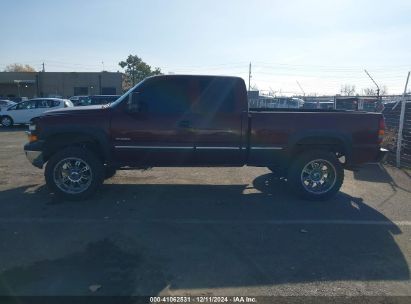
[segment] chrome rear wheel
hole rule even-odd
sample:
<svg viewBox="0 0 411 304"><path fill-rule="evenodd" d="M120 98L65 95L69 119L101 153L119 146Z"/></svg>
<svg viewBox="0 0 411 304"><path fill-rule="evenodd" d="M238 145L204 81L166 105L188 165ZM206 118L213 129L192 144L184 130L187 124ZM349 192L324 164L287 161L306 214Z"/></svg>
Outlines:
<svg viewBox="0 0 411 304"><path fill-rule="evenodd" d="M298 155L295 158L288 169L287 180L288 185L293 192L298 194L302 198L316 201L329 199L339 191L344 179L344 171L340 162L332 152L321 150L309 150L302 152Z"/></svg>
<svg viewBox="0 0 411 304"><path fill-rule="evenodd" d="M301 181L306 191L316 194L322 194L328 192L335 185L336 179L336 170L332 163L324 159L317 159L311 161L305 165L301 173Z"/></svg>

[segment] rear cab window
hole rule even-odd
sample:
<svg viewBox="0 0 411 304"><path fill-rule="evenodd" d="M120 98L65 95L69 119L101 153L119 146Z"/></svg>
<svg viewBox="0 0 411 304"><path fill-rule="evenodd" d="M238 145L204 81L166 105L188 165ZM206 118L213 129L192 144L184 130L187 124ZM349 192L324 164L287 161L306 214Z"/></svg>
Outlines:
<svg viewBox="0 0 411 304"><path fill-rule="evenodd" d="M200 77L197 81L199 90L193 104L192 111L195 113L203 114L212 113L230 113L234 112L236 108L235 87L235 79L217 78L207 78L201 79Z"/></svg>

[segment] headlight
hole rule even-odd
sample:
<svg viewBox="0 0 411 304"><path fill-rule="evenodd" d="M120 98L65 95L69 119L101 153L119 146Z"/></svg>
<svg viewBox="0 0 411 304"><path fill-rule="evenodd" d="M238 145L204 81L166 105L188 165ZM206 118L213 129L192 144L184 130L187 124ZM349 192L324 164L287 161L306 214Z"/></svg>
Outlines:
<svg viewBox="0 0 411 304"><path fill-rule="evenodd" d="M30 124L29 127L29 131L35 131L36 129L36 125L34 124Z"/></svg>

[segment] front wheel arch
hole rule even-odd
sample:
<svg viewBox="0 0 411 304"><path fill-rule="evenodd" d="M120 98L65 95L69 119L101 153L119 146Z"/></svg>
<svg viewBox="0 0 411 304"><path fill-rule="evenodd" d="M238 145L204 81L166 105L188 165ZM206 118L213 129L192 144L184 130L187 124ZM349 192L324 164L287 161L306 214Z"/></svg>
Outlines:
<svg viewBox="0 0 411 304"><path fill-rule="evenodd" d="M90 150L104 163L108 160L108 156L106 155L103 143L101 143L97 137L87 134L78 133L74 132L75 133L58 133L53 135L46 138L44 146L43 156L45 161L47 161L56 153L64 149L71 147L78 147Z"/></svg>

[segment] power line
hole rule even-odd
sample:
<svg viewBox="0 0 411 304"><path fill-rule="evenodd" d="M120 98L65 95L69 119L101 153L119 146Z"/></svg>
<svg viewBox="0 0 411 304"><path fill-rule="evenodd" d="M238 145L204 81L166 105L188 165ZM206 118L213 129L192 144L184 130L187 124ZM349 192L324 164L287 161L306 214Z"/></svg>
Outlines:
<svg viewBox="0 0 411 304"><path fill-rule="evenodd" d="M257 61L254 63L258 65L275 66L297 67L304 67L321 68L340 69L347 70L345 69L352 70L358 70L364 68L361 66L346 66L324 65L317 65L297 64L285 63L271 62L267 62ZM410 64L406 63L402 65L379 66L373 66L373 69L394 69L398 68L403 69Z"/></svg>

